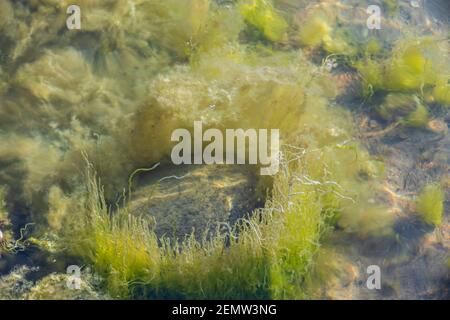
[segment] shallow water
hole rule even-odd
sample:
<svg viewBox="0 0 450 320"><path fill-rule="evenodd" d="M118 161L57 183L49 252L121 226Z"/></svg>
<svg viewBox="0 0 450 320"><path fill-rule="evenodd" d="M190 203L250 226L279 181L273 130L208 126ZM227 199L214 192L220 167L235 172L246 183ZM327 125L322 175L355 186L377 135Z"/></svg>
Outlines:
<svg viewBox="0 0 450 320"><path fill-rule="evenodd" d="M152 298L157 297L218 298L433 299L449 299L449 189L450 137L448 132L450 96L449 22L450 10L447 1L382 1L220 0L158 1L81 1L81 30L69 30L66 25L68 1L41 0L31 2L0 0L0 186L5 190L0 213L0 228L4 235L0 255L0 299L44 299L50 296L36 294L44 284L58 288L53 298L80 298L57 281L65 278L67 265L88 266L81 298ZM227 129L280 129L283 156L279 172L273 177L260 177L258 166L227 166L193 165L173 166L171 132L182 127L192 132L194 120L223 132ZM438 224L429 224L415 201L427 183L438 183L444 195ZM239 238L263 244L250 250L264 269L260 275L249 272L240 251ZM155 234L159 243L181 243L172 260L153 247L139 247L141 238L149 239ZM367 29L367 5L379 5L382 10L380 31ZM149 281L141 288L114 286L115 276L127 269L128 263L140 270L119 280L125 282ZM367 266L376 265L381 268L381 290L371 290L366 286ZM94 207L110 216L104 230L88 223ZM138 236L127 235L133 220L142 218L151 230ZM98 197L86 180L86 166L96 174L101 188ZM215 276L231 285L206 284L204 296L188 281L208 283ZM145 271L160 272L162 292L156 292ZM212 267L200 267L178 252L184 252L210 263ZM180 273L164 274L154 265L168 263ZM258 283L269 269L274 283ZM112 218L129 212L129 224ZM226 271L214 264L223 259L231 264ZM388 106L388 95L401 95L395 103ZM107 246L99 246L102 236L112 236ZM101 200L104 191L105 203L97 207L91 203ZM37 269L12 272L25 265ZM111 256L125 257L118 266ZM265 226L264 214L274 218ZM129 247L139 248L130 256Z"/></svg>

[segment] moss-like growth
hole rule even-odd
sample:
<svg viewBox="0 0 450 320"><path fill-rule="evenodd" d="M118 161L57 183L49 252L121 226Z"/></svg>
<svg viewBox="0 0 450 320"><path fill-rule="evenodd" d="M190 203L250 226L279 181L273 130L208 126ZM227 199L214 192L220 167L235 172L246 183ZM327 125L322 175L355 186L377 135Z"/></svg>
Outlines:
<svg viewBox="0 0 450 320"><path fill-rule="evenodd" d="M0 0L0 30L1 30L10 23L14 15L13 8L9 1L4 0Z"/></svg>
<svg viewBox="0 0 450 320"><path fill-rule="evenodd" d="M444 78L443 78L439 80L438 80L434 88L432 93L434 101L440 104L445 107L450 107L450 87L449 80Z"/></svg>
<svg viewBox="0 0 450 320"><path fill-rule="evenodd" d="M441 224L444 207L444 202L445 198L444 193L440 185L434 183L430 183L423 188L416 201L416 209L426 223L437 226Z"/></svg>
<svg viewBox="0 0 450 320"><path fill-rule="evenodd" d="M212 239L199 242L193 237L188 237L180 245L163 238L158 240L147 221L129 216L126 208L111 214L108 210L101 191L95 181L91 177L84 203L77 214L70 219L78 224L70 224L63 234L71 253L85 258L106 280L106 286L113 297L200 298L263 298L276 297L280 298L297 297L302 293L300 285L316 250L317 244L324 229L322 209L315 200L319 200L313 191L293 197L291 205L276 196L273 203L268 205L266 209L238 225L231 233L240 236L230 238L218 235ZM290 187L288 178L275 183L280 191ZM276 212L277 206L287 209L286 213Z"/></svg>
<svg viewBox="0 0 450 320"><path fill-rule="evenodd" d="M142 36L175 53L178 57L182 59L189 56L193 47L197 44L199 38L205 30L211 6L211 0L190 0L181 2L177 0L157 1L151 1L141 2L135 6L135 10L131 14L131 20L127 20L129 29L132 33L144 31Z"/></svg>
<svg viewBox="0 0 450 320"><path fill-rule="evenodd" d="M424 128L428 124L429 118L429 113L427 108L421 103L419 103L414 111L413 111L405 118L404 123L408 126L418 128Z"/></svg>
<svg viewBox="0 0 450 320"><path fill-rule="evenodd" d="M79 198L73 198L78 205L65 215L67 219L59 242L73 254L82 257L106 279L105 286L113 297L158 298L214 298L218 299L241 298L306 298L307 291L303 284L319 247L319 243L330 222L335 220L342 205L350 206L354 200L345 192L350 186L357 188L359 174L365 167L363 153L357 161L354 157L355 149L334 147L326 148L319 153L311 151L303 155L306 166L298 158L300 149L290 147L285 150L286 157L280 174L274 178L274 192L264 208L235 226L229 235L218 234L211 239L199 241L191 236L177 243L164 238L157 238L150 222L144 219L130 216L126 206L110 213L95 178L88 175L87 192ZM318 137L310 136L310 143L321 144L337 138L340 134L331 132L322 137L318 131ZM381 227L371 230L361 229L360 223L367 223L355 214L348 227L360 229L364 232L381 232ZM367 197L354 188L355 199ZM364 212L363 201L358 201L358 207ZM371 219L379 219L377 213L370 213Z"/></svg>
<svg viewBox="0 0 450 320"><path fill-rule="evenodd" d="M377 109L378 114L385 120L397 120L401 118L406 116L415 110L416 110L420 102L417 96L409 94L390 93L386 97L381 105Z"/></svg>
<svg viewBox="0 0 450 320"><path fill-rule="evenodd" d="M299 17L297 21L299 31L296 39L301 46L316 49L320 47L329 54L334 54L342 56L346 59L353 59L365 54L369 56L378 54L381 50L380 44L372 37L369 38L365 33L357 31L362 27L358 24L349 24L346 18L340 16L339 11L339 4L324 3L307 9L305 14Z"/></svg>
<svg viewBox="0 0 450 320"><path fill-rule="evenodd" d="M349 56L353 56L356 52L356 50L350 45L346 42L345 37L341 36L337 33L334 38L334 39L325 38L324 43L324 48L328 53L333 54L340 54Z"/></svg>
<svg viewBox="0 0 450 320"><path fill-rule="evenodd" d="M385 87L394 90L417 90L421 87L433 83L433 74L432 70L434 61L428 57L429 51L427 50L432 50L432 41L426 38L425 40L410 44L400 44L394 49L393 56L386 72Z"/></svg>
<svg viewBox="0 0 450 320"><path fill-rule="evenodd" d="M8 216L8 214L6 208L6 204L5 200L6 196L6 188L4 187L0 187L0 221L9 221Z"/></svg>
<svg viewBox="0 0 450 320"><path fill-rule="evenodd" d="M12 240L11 223L6 206L6 200L5 202L6 194L6 188L2 187L0 187L0 258L3 251L6 251L6 244L10 241Z"/></svg>
<svg viewBox="0 0 450 320"><path fill-rule="evenodd" d="M264 36L269 40L275 42L285 41L288 24L281 15L277 13L271 1L272 0L245 0L241 5L241 12L246 22L261 31Z"/></svg>
<svg viewBox="0 0 450 320"><path fill-rule="evenodd" d="M411 127L425 127L428 122L428 110L423 104L417 96L409 94L395 93L391 93L386 96L384 101L377 109L378 113L383 119L391 121L398 121L401 123Z"/></svg>
<svg viewBox="0 0 450 320"><path fill-rule="evenodd" d="M325 42L331 45L331 35L333 30L328 17L323 13L317 13L308 17L306 21L302 21L302 23L300 27L300 31L298 36L298 40L302 45L310 47L316 47L321 45Z"/></svg>
<svg viewBox="0 0 450 320"><path fill-rule="evenodd" d="M395 0L383 0L383 5L390 16L393 16L397 14L399 10L399 5L397 1Z"/></svg>
<svg viewBox="0 0 450 320"><path fill-rule="evenodd" d="M80 0L82 11L82 30L69 32L65 26L67 0L44 0L22 1L0 0L0 159L0 182L11 188L8 207L24 208L25 220L36 222L34 238L26 240L51 254L64 251L94 267L102 277L101 287L115 298L308 298L307 279L325 233L335 225L361 238L392 235L393 212L378 202L378 192L384 169L355 138L357 134L351 113L336 105L336 74L346 87L346 64L354 66L362 76L365 96L375 95L375 100L387 94L386 101L376 110L385 119L420 128L427 122L428 112L420 99L448 106L448 44L436 38L412 37L396 42L388 42L390 32L376 33L360 27L368 16L347 18L341 11L354 12L353 8L336 1L326 1L318 5L298 0L164 0L133 1L123 0ZM171 148L171 132L178 128L192 129L193 122L200 119L207 128L275 128L280 129L283 148L282 169L273 179L258 182L261 187L271 189L265 206L238 224L226 235L219 233L202 241L192 236L176 241L157 237L151 219L132 216L127 201L111 208L127 185L129 175L138 168L168 161ZM38 283L29 298L48 298L53 290L61 291L61 297L78 298L54 283L65 279L62 275L51 275ZM330 74L329 68L308 62L310 52L331 54L340 66ZM85 164L86 154L105 186L105 191L91 175L85 188L80 172ZM0 206L1 229L4 239L12 239L6 210ZM436 224L437 211L423 204L424 212L434 212L428 220Z"/></svg>
<svg viewBox="0 0 450 320"><path fill-rule="evenodd" d="M373 95L375 91L379 90L379 89L383 88L384 78L383 72L382 68L379 63L371 59L367 59L363 61L358 61L354 63L354 67L357 69L361 76L363 84L362 89L362 96L369 97Z"/></svg>
<svg viewBox="0 0 450 320"><path fill-rule="evenodd" d="M429 37L425 37L417 40L407 40L399 41L394 47L392 51L391 57L383 61L375 61L368 59L354 63L356 69L360 72L365 83L366 94L369 87L375 90L395 91L404 92L418 92L425 87L435 85L438 80L438 75L449 69L445 63L449 57L445 47L439 39Z"/></svg>
<svg viewBox="0 0 450 320"><path fill-rule="evenodd" d="M66 50L54 52L49 51L40 59L31 64L24 65L17 73L14 81L19 86L26 88L37 98L48 102L52 99L56 99L66 101L77 104L81 103L83 98L87 95L92 94L95 89L91 84L95 81L89 65L83 58L79 51L70 48ZM68 90L68 88L73 88L73 90Z"/></svg>

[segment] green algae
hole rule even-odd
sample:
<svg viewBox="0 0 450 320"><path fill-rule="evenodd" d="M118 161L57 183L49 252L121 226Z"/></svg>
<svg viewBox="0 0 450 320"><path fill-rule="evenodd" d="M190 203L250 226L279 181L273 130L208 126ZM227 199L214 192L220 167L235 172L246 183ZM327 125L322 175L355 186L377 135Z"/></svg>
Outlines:
<svg viewBox="0 0 450 320"><path fill-rule="evenodd" d="M261 31L262 34L270 41L278 42L285 39L288 25L282 16L276 12L270 0L249 0L243 2L240 6L240 10L246 22Z"/></svg>
<svg viewBox="0 0 450 320"><path fill-rule="evenodd" d="M307 21L302 24L298 37L298 41L303 45L310 47L315 47L321 45L325 42L330 42L330 35L332 31L332 27L330 25L329 19L327 15L322 13L318 13L309 17Z"/></svg>
<svg viewBox="0 0 450 320"><path fill-rule="evenodd" d="M434 183L430 183L423 188L416 201L416 209L426 223L436 226L439 226L441 223L444 210L444 194L442 189L440 185Z"/></svg>
<svg viewBox="0 0 450 320"><path fill-rule="evenodd" d="M367 152L359 145L345 143L352 135L351 115L341 109L330 109L325 98L316 96L320 81L314 91L310 91L314 86L308 87L306 98L279 107L298 109L297 124L281 120L284 128L301 128L302 135L284 135L291 145L285 152L288 165L271 183L273 192L264 209L234 230L239 236L228 245L221 234L211 240L199 242L192 237L175 246L168 240L158 239L166 244L161 248L154 233L145 221L130 219L125 207L111 216L104 201L97 203L98 198L103 199L97 185L91 181L85 197L68 206L61 200L55 201L61 206L51 210L59 217L60 207L68 212L63 215L67 228L62 229L62 243L69 244L68 251L94 264L95 269L105 278L108 291L115 297L160 297L209 298L297 298L306 297L306 291L301 285L307 275L323 234L331 225L327 222L353 215L353 219L341 225L351 232L365 232L375 235L381 228L369 229L361 227L367 223L364 206L382 174L381 168L371 160ZM254 113L241 108L235 111L243 112L238 121L234 118L223 118L214 125L272 126L271 122L257 124ZM260 95L269 88L262 82L263 91L255 91L267 101L267 112L274 106L272 95L280 99L285 91L298 93L300 86L285 85L283 81L279 90L271 81L269 95ZM184 92L201 92L194 81L186 81L177 73L176 81L188 84L188 88L176 84ZM165 110L182 102L183 109L198 105L196 100L180 101L160 109ZM374 211L371 217L388 227L390 222ZM172 89L167 97L160 90L161 101L176 101ZM245 103L239 103L251 108L251 101L238 95ZM221 105L217 102L214 117L219 117ZM145 124L152 120L151 115L144 121L141 114L139 118ZM60 198L60 192L54 191L54 199ZM266 119L275 122L278 115ZM144 284L134 288L134 282ZM283 77L290 77L284 70ZM325 122L328 130L322 130ZM293 256L285 252L297 252ZM168 85L167 81L157 85ZM295 120L291 110L291 121ZM368 187L360 189L366 182ZM279 76L274 70L270 73ZM359 206L352 210L355 203Z"/></svg>
<svg viewBox="0 0 450 320"><path fill-rule="evenodd" d="M8 217L8 213L6 209L6 189L5 187L1 187L0 190L0 220L5 222L3 223L7 225L7 221L9 221Z"/></svg>
<svg viewBox="0 0 450 320"><path fill-rule="evenodd" d="M448 82L449 81L444 78L442 78L437 81L432 93L432 99L443 106L448 108L450 105L450 86Z"/></svg>
<svg viewBox="0 0 450 320"><path fill-rule="evenodd" d="M326 175L320 178L326 168L331 171L331 162L303 167L298 160L291 161L289 155L282 170L284 174L275 177L273 184L274 192L264 208L254 213L252 217L236 225L231 234L236 235L229 239L220 234L209 240L198 241L192 235L180 243L164 238L157 238L149 222L139 218L131 217L125 206L110 214L101 190L94 177L90 176L85 196L80 198L78 210L69 210L67 226L60 235L68 251L89 261L105 280L108 292L115 298L143 297L166 298L215 298L219 299L238 298L274 298L279 299L307 297L305 288L302 284L307 276L319 247L320 240L330 227L327 221L337 214L342 203L349 202L338 183L330 183L331 176ZM325 159L330 151L323 150L317 154ZM345 149L339 152L353 154L353 150ZM313 151L305 156L318 157ZM286 154L296 155L296 148Z"/></svg>
<svg viewBox="0 0 450 320"><path fill-rule="evenodd" d="M429 113L426 107L422 104L418 104L415 110L410 113L403 122L408 126L418 128L425 128L429 120Z"/></svg>
<svg viewBox="0 0 450 320"><path fill-rule="evenodd" d="M438 82L437 75L447 72L448 66L443 63L448 60L448 50L445 43L438 38L428 37L415 40L403 40L397 42L391 52L391 56L383 61L375 61L371 59L365 59L357 62L353 65L360 72L365 83L366 93L369 87L376 91L411 92L421 93L423 88L435 86Z"/></svg>
<svg viewBox="0 0 450 320"><path fill-rule="evenodd" d="M392 121L408 115L416 109L420 103L419 98L416 96L409 94L393 93L389 93L386 97L381 105L377 108L377 112L383 119Z"/></svg>
<svg viewBox="0 0 450 320"><path fill-rule="evenodd" d="M399 10L399 6L397 2L398 1L392 0L383 0L383 4L387 11L389 15L393 16L397 14Z"/></svg>
<svg viewBox="0 0 450 320"><path fill-rule="evenodd" d="M10 205L20 203L33 207L26 220L38 223L32 243L53 254L67 253L94 267L103 279L99 289L107 291L113 298L267 298L286 299L309 298L310 275L325 237L335 226L360 238L392 236L394 217L391 210L377 200L384 175L383 163L374 159L358 140L351 113L335 104L337 91L332 76L327 70L310 62L309 51L343 56L343 64L353 68L362 76L364 97L387 93L386 100L375 109L383 119L421 128L428 122L428 108L422 103L424 93L430 94L430 102L449 106L448 84L446 80L448 55L445 41L431 37L387 43L378 36L367 36L354 31L356 24L347 25L334 6L314 8L295 25L294 13L281 9L291 1L252 0L231 2L225 5L208 0L170 1L79 1L83 8L83 31L70 33L64 30L65 7L69 1L43 0L21 5L12 1L0 0L0 26L2 46L0 63L0 161L8 166L0 171L0 183L13 188ZM189 236L180 243L156 237L151 221L130 217L126 204L113 206L126 187L129 175L137 169L169 160L171 131L182 126L192 131L192 122L200 118L208 128L279 128L282 133L284 163L281 172L273 178L260 183L262 195L270 190L265 206L234 228L228 237L221 234L201 242ZM45 290L36 289L26 298L41 299L51 296L47 288L61 292L60 298L77 298L53 284L65 278L54 274L40 283ZM440 216L429 202L439 193L429 191L417 207L428 223L437 224ZM87 183L80 173L85 165L86 154L103 185L90 176ZM0 220L5 220L6 211L0 209Z"/></svg>
<svg viewBox="0 0 450 320"><path fill-rule="evenodd" d="M429 118L429 113L427 107L420 101L419 97L410 94L396 93L391 93L386 96L384 101L377 109L378 114L385 120L393 121L397 121L400 123L410 127L423 128L427 125Z"/></svg>
<svg viewBox="0 0 450 320"><path fill-rule="evenodd" d="M6 187L0 187L0 258L3 253L10 253L10 244L13 239L12 226L7 208L6 207Z"/></svg>

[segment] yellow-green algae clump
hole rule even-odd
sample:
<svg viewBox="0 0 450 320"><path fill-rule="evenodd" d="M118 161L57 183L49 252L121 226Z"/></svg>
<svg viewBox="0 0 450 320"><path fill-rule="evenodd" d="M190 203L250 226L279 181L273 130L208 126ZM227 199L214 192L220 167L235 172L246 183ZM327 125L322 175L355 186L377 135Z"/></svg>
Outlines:
<svg viewBox="0 0 450 320"><path fill-rule="evenodd" d="M170 151L170 132L179 127L191 128L193 121L201 117L205 125L221 129L233 127L256 128L275 127L280 128L286 141L286 162L281 173L274 178L273 194L263 210L236 227L235 231L239 236L228 243L222 235L201 243L190 237L180 244L157 238L148 221L129 217L126 206L110 212L98 185L90 177L87 191L76 189L69 194L54 186L49 189L47 223L56 237L60 238L60 247L92 264L105 277L107 290L115 297L145 296L150 297L222 298L299 298L305 295L301 284L311 267L323 233L330 225L326 221L354 215L344 224L357 232L365 222L358 217L364 217L363 203L370 197L371 181L375 183L381 172L360 146L350 140L353 130L349 113L339 108L330 109L327 105L328 97L333 97L335 91L326 86L328 75L325 73L306 80L302 75L318 69L307 62L300 52L279 55L281 59L274 60L274 52L267 57L266 52L235 45L231 57L226 49L221 55L206 56L191 66L178 67L158 76L150 83L149 102L138 108L136 116L130 118L134 134L130 151L138 163L147 164L164 158ZM217 64L222 62L230 65L226 72L221 71ZM257 117L262 112L267 116Z"/></svg>
<svg viewBox="0 0 450 320"><path fill-rule="evenodd" d="M60 208L51 205L51 217L58 216L61 209L68 212L62 215L66 226L59 233L70 252L91 262L107 280L108 291L115 297L127 297L142 294L148 297L217 298L306 298L302 283L311 267L323 232L330 227L329 221L343 218L343 227L368 235L389 229L389 221L372 211L372 219L383 221L383 225L373 228L362 227L367 223L364 205L372 196L372 191L383 172L358 144L350 141L353 133L350 114L339 108L332 109L327 106L327 97L332 97L336 92L325 86L327 74L319 75L311 79L304 79L301 75L315 68L305 61L300 52L290 55L290 59L273 60L274 53L268 58L262 53L238 46L232 56L207 57L190 67L178 68L154 79L151 104L139 110L136 117L136 136L132 146L143 164L158 160L170 151L168 141L170 132L177 127L192 128L192 121L201 116L206 126L216 127L220 129L234 127L251 128L278 127L284 132L286 161L281 172L274 178L273 192L264 209L255 213L253 217L237 226L234 232L239 235L228 244L223 235L200 242L191 237L179 244L161 239L163 246L158 246L158 240L146 221L129 217L126 207L115 212L112 217L105 203L97 203L103 197L97 185L90 180L86 196L76 197L71 205L67 206L64 201L56 201ZM228 64L227 72L223 72L215 65L221 62ZM157 131L152 130L162 119L165 125ZM59 190L51 193L52 197L60 198ZM268 116L257 117L261 111Z"/></svg>
<svg viewBox="0 0 450 320"><path fill-rule="evenodd" d="M423 90L436 88L434 93L440 101L445 101L445 88L437 75L445 74L448 70L448 43L436 37L430 36L417 39L404 39L396 41L390 57L380 61L376 61L370 58L359 60L355 62L354 66L359 71L366 86L371 88L375 91L381 90L399 92L423 92Z"/></svg>
<svg viewBox="0 0 450 320"><path fill-rule="evenodd" d="M378 113L383 119L391 121L397 121L407 126L420 128L427 125L429 117L429 113L427 108L420 100L418 96L402 93L390 93L385 98L382 104L378 106L377 111Z"/></svg>
<svg viewBox="0 0 450 320"><path fill-rule="evenodd" d="M288 25L282 16L278 13L277 13L270 0L248 0L242 2L240 10L247 23L248 23L261 31L264 36L269 40L276 42L283 40L286 36Z"/></svg>
<svg viewBox="0 0 450 320"><path fill-rule="evenodd" d="M10 251L11 247L10 246L10 242L14 239L11 230L11 223L9 215L6 206L6 188L0 186L0 258L2 253L6 253Z"/></svg>
<svg viewBox="0 0 450 320"><path fill-rule="evenodd" d="M439 184L431 183L424 186L424 187L419 195L416 200L416 209L426 223L437 226L441 224L443 212L444 212L444 203L445 197L442 188Z"/></svg>

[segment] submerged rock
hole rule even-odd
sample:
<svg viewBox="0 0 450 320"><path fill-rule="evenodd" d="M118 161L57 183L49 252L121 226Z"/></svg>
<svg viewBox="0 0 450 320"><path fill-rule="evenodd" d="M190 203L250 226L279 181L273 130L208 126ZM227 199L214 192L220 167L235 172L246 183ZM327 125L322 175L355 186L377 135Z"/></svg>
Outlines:
<svg viewBox="0 0 450 320"><path fill-rule="evenodd" d="M134 191L130 205L131 212L136 215L154 218L156 223L156 233L160 236L164 235L180 239L194 232L197 238L201 238L206 232L215 232L217 227L222 231L226 231L239 219L252 212L261 202L255 191L257 182L256 177L248 167L244 166L208 165L194 165L171 168L142 178L139 187Z"/></svg>
<svg viewBox="0 0 450 320"><path fill-rule="evenodd" d="M31 268L27 266L17 266L7 275L0 277L0 300L90 300L101 300L110 299L110 297L100 292L96 291L94 283L98 281L93 274L85 272L80 277L76 287L69 287L67 283L71 280L69 274L57 273L52 273L42 278L36 282L28 279L30 274L39 270L39 268Z"/></svg>
<svg viewBox="0 0 450 320"><path fill-rule="evenodd" d="M0 300L15 300L22 299L23 295L30 290L33 285L33 283L25 278L25 276L30 270L30 268L25 266L15 268L8 274L0 277Z"/></svg>
<svg viewBox="0 0 450 320"><path fill-rule="evenodd" d="M75 288L68 288L67 283L70 275L53 273L45 277L38 282L31 289L24 297L26 300L103 300L108 298L97 292L94 289L88 281L81 278L79 283L79 287Z"/></svg>

